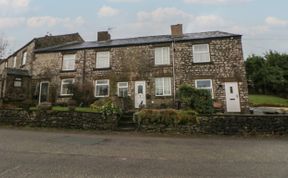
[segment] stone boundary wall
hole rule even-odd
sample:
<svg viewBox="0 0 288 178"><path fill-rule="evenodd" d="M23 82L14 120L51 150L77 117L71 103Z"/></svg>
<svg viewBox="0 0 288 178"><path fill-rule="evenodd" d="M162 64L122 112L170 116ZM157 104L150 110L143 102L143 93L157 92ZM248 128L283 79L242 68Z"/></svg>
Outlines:
<svg viewBox="0 0 288 178"><path fill-rule="evenodd" d="M197 116L197 124L183 125L174 125L174 126L162 124L150 124L144 121L145 122L138 123L138 131L144 132L167 133L167 132L187 134L202 134L225 135L258 135L268 134L279 135L288 134L288 115L246 115L215 115Z"/></svg>
<svg viewBox="0 0 288 178"><path fill-rule="evenodd" d="M105 118L101 113L95 113L73 112L47 111L35 111L29 112L22 110L0 110L0 125L22 126L37 127L59 128L72 129L78 129L101 130L113 130L117 128L118 118L114 117Z"/></svg>

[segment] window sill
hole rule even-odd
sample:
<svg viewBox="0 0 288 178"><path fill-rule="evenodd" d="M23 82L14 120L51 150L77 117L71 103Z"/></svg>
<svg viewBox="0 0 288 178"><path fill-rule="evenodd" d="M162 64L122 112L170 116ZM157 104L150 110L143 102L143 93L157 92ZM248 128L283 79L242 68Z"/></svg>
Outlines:
<svg viewBox="0 0 288 178"><path fill-rule="evenodd" d="M113 68L109 67L107 68L93 68L94 71L105 70L111 70Z"/></svg>
<svg viewBox="0 0 288 178"><path fill-rule="evenodd" d="M75 69L73 70L61 70L60 73L65 73L74 72L78 71Z"/></svg>
<svg viewBox="0 0 288 178"><path fill-rule="evenodd" d="M170 64L162 64L164 65L160 64L158 65L154 64L155 69L156 68L167 67L172 67L172 65Z"/></svg>
<svg viewBox="0 0 288 178"><path fill-rule="evenodd" d="M68 98L73 96L73 94L71 95L60 95L59 98Z"/></svg>
<svg viewBox="0 0 288 178"><path fill-rule="evenodd" d="M96 98L106 98L110 96L108 95L106 96L93 96Z"/></svg>
<svg viewBox="0 0 288 178"><path fill-rule="evenodd" d="M209 62L195 62L197 63L193 62L191 63L194 65L206 65L213 64L215 63L211 61Z"/></svg>

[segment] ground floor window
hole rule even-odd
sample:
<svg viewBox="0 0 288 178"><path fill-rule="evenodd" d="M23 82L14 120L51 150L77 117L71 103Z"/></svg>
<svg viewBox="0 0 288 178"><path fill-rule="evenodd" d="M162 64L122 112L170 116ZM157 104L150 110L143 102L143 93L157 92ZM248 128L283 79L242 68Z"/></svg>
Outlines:
<svg viewBox="0 0 288 178"><path fill-rule="evenodd" d="M95 97L108 97L109 95L109 80L96 80L95 83Z"/></svg>
<svg viewBox="0 0 288 178"><path fill-rule="evenodd" d="M15 78L14 83L14 87L18 87L16 88L21 87L22 87L22 78Z"/></svg>
<svg viewBox="0 0 288 178"><path fill-rule="evenodd" d="M212 80L210 79L200 79L202 80L197 80L195 81L195 85L197 89L204 89L209 91L213 99L214 96L213 93Z"/></svg>
<svg viewBox="0 0 288 178"><path fill-rule="evenodd" d="M171 96L171 78L166 77L164 78L155 78L155 93L156 91L155 95L158 96Z"/></svg>
<svg viewBox="0 0 288 178"><path fill-rule="evenodd" d="M61 84L61 95L64 96L69 96L73 95L72 88L71 88L74 82L74 79L72 78L68 78L66 79L62 79Z"/></svg>
<svg viewBox="0 0 288 178"><path fill-rule="evenodd" d="M121 97L127 97L128 95L128 82L118 82L117 86L118 90L118 96Z"/></svg>

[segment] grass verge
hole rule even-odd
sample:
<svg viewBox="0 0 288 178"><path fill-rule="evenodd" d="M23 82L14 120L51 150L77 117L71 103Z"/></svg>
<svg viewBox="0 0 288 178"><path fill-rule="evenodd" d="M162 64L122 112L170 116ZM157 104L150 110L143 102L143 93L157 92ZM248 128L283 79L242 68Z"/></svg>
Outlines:
<svg viewBox="0 0 288 178"><path fill-rule="evenodd" d="M249 95L249 101L250 105L255 106L263 106L280 107L288 107L288 99L282 98L276 96L264 95Z"/></svg>

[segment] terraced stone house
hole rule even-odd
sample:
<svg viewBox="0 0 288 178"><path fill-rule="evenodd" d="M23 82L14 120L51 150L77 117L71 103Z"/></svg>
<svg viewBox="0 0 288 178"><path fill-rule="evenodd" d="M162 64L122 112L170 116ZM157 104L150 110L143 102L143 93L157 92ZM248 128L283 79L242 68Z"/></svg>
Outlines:
<svg viewBox="0 0 288 178"><path fill-rule="evenodd" d="M196 88L208 90L214 99L223 103L226 112L246 112L248 107L248 94L241 40L241 35L217 31L183 34L181 24L171 26L171 35L166 35L119 39L111 39L109 32L99 32L97 41L86 42L77 34L58 36L51 36L40 38L55 41L41 46L36 38L1 63L2 74L1 85L1 99L6 100L16 99L10 96L18 96L14 93L26 92L21 99L31 98L40 103L46 101L67 101L73 94L69 88L70 84L84 85L89 83L93 89L95 99L100 98L114 96L124 97L129 96L133 101L136 109L141 105L154 108L161 105L174 106L177 100L176 93L181 84L189 84ZM13 76L11 80L7 81L9 75ZM55 40L62 37L63 40Z"/></svg>

